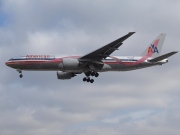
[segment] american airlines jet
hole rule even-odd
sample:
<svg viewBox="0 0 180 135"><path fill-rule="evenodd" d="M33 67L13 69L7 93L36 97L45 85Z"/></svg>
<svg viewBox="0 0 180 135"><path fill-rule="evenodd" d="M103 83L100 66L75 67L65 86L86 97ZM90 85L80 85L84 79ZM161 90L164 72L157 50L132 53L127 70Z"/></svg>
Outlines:
<svg viewBox="0 0 180 135"><path fill-rule="evenodd" d="M98 77L100 72L115 71L127 71L144 68L164 64L168 62L167 58L177 53L177 51L175 51L159 56L161 51L166 34L160 34L148 47L142 54L141 56L111 56L111 54L121 46L125 40L135 33L136 32L129 32L129 33L118 39L98 49L83 56L70 56L60 57L52 55L28 55L17 57L12 58L6 62L6 65L17 70L20 74L19 77L21 78L23 77L22 72L22 70L26 70L49 71L57 71L57 78L60 79L70 79L78 74L84 73L86 75L83 79L84 82L88 82L93 83L94 81L95 80L90 77Z"/></svg>

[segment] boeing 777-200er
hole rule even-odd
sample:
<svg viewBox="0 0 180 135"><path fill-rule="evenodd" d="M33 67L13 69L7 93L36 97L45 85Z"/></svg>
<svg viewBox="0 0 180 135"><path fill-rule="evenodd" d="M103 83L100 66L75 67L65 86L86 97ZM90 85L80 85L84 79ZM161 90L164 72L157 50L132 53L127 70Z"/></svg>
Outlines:
<svg viewBox="0 0 180 135"><path fill-rule="evenodd" d="M178 52L176 51L175 51L159 56L160 52L161 51L166 34L160 34L148 47L142 54L141 56L109 56L122 45L125 40L135 33L136 32L129 32L129 33L118 39L98 49L83 56L69 56L61 57L50 55L28 55L12 58L8 61L7 60L6 65L17 70L20 74L20 78L24 77L22 76L22 70L55 71L57 71L57 78L60 79L70 79L78 74L84 73L86 77L83 78L83 81L93 83L95 79L91 79L90 76L93 76L98 77L99 75L98 71L99 72L114 71L126 71L144 68L164 64L168 62L168 58Z"/></svg>

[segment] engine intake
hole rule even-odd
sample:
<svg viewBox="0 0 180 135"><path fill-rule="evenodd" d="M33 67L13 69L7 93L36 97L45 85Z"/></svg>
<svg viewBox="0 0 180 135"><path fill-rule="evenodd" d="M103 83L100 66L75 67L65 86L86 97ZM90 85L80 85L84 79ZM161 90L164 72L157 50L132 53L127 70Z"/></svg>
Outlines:
<svg viewBox="0 0 180 135"><path fill-rule="evenodd" d="M57 71L57 78L60 79L65 80L66 79L70 79L76 75L73 73L65 72Z"/></svg>

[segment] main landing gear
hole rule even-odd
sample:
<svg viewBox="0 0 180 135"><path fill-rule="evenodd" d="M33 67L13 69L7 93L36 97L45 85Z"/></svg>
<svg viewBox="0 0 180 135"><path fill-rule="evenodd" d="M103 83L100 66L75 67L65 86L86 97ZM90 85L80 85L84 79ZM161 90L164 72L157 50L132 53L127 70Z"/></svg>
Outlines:
<svg viewBox="0 0 180 135"><path fill-rule="evenodd" d="M90 79L90 77L84 77L83 79L84 83L85 81L88 82L93 83L94 81L94 79Z"/></svg>
<svg viewBox="0 0 180 135"><path fill-rule="evenodd" d="M22 72L22 70L18 69L17 68L17 72L21 73L20 74L19 77L22 78L23 77Z"/></svg>
<svg viewBox="0 0 180 135"><path fill-rule="evenodd" d="M88 82L93 83L94 81L94 79L91 79L90 76L93 76L98 77L99 75L99 73L92 71L87 72L85 73L86 77L83 78L84 83L85 82Z"/></svg>

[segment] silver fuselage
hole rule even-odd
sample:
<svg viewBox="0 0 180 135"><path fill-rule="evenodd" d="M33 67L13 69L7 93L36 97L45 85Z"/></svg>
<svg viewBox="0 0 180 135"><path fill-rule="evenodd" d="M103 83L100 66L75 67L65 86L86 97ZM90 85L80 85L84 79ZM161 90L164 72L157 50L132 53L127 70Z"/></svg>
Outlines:
<svg viewBox="0 0 180 135"><path fill-rule="evenodd" d="M63 59L68 58L74 59L78 61L80 57L81 56L73 56L61 57L50 55L25 55L27 56L22 56L10 59L10 60L6 62L6 65L12 68L20 70L28 70L47 71L55 71L74 72L85 72L91 70L85 65L81 65L81 62L79 62L78 66L65 68L60 66L63 62ZM98 72L113 71L126 71L144 68L153 66L157 65L161 65L168 62L167 58L158 62L153 63L147 61L151 59L150 57L143 56L145 57L139 56L111 56L104 59L101 61L101 67L99 68L94 67L96 68L94 70Z"/></svg>

